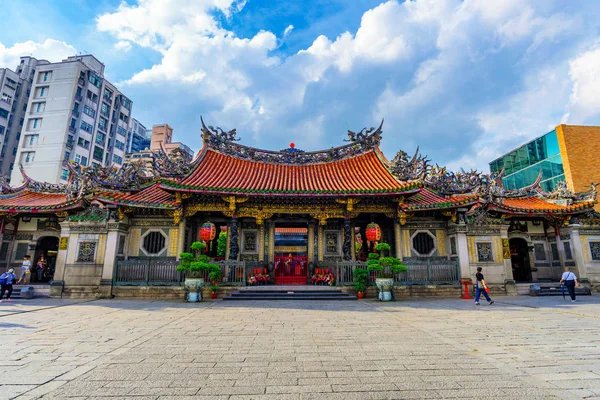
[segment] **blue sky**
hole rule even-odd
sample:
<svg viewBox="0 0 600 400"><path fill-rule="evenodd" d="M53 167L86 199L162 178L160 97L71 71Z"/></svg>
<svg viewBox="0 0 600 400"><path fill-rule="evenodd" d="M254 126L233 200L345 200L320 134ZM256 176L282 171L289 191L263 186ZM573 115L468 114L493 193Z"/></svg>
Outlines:
<svg viewBox="0 0 600 400"><path fill-rule="evenodd" d="M7 23L0 35L0 66L15 68L20 55L29 54L55 62L75 52L93 53L106 64L106 76L134 101L133 115L147 126L168 121L175 129L175 137L197 150L201 147L199 120L201 114L208 123L228 129L237 128L243 144L279 150L293 141L299 149L313 150L341 144L348 129L359 130L385 119L382 149L390 159L400 148L410 153L418 146L435 162L456 167L487 169L487 162L516 146L550 130L559 123L600 125L600 2L595 0L424 0L403 1L339 0L281 1L253 0L99 0L20 0L2 3Z"/></svg>

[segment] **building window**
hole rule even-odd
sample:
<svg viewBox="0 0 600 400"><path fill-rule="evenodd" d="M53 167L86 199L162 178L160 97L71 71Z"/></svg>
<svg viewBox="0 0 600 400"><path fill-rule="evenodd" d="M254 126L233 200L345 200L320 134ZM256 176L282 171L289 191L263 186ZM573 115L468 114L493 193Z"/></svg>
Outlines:
<svg viewBox="0 0 600 400"><path fill-rule="evenodd" d="M591 259L595 261L599 261L600 259L600 242L589 242L590 251L591 255Z"/></svg>
<svg viewBox="0 0 600 400"><path fill-rule="evenodd" d="M95 258L96 242L90 241L86 241L84 242L80 242L78 251L77 262L94 262Z"/></svg>
<svg viewBox="0 0 600 400"><path fill-rule="evenodd" d="M86 121L81 121L81 129L89 133L92 133L93 131L93 127L92 125L85 122Z"/></svg>
<svg viewBox="0 0 600 400"><path fill-rule="evenodd" d="M12 96L11 96L6 93L2 93L2 96L0 97L0 101L2 101L8 104L11 104L12 102Z"/></svg>
<svg viewBox="0 0 600 400"><path fill-rule="evenodd" d="M105 132L107 131L108 123L107 119L100 117L98 125L98 128Z"/></svg>
<svg viewBox="0 0 600 400"><path fill-rule="evenodd" d="M151 231L144 237L143 242L143 250L149 255L157 255L165 249L166 245L166 239L162 232L156 231Z"/></svg>
<svg viewBox="0 0 600 400"><path fill-rule="evenodd" d="M120 126L118 126L117 129L117 133L120 134L120 135L125 137L127 133L126 129Z"/></svg>
<svg viewBox="0 0 600 400"><path fill-rule="evenodd" d="M84 108L83 112L87 115L93 118L95 118L96 111L90 107L86 105Z"/></svg>
<svg viewBox="0 0 600 400"><path fill-rule="evenodd" d="M90 71L89 74L89 82L93 84L95 86L99 88L101 87L101 78L99 77L94 73Z"/></svg>
<svg viewBox="0 0 600 400"><path fill-rule="evenodd" d="M325 253L327 254L338 255L340 252L340 248L339 231L326 231L324 236L325 240Z"/></svg>
<svg viewBox="0 0 600 400"><path fill-rule="evenodd" d="M69 176L69 171L67 169L63 169L61 175L61 180L68 180Z"/></svg>
<svg viewBox="0 0 600 400"><path fill-rule="evenodd" d="M48 88L46 87L41 87L43 88L39 88L39 97L43 97L47 95L48 91Z"/></svg>
<svg viewBox="0 0 600 400"><path fill-rule="evenodd" d="M109 115L109 110L110 106L108 104L104 103L102 103L101 108L101 115L102 115L107 118L109 118L110 114Z"/></svg>
<svg viewBox="0 0 600 400"><path fill-rule="evenodd" d="M80 137L79 139L78 137L78 146L82 147L86 149L89 149L90 143L89 141L84 139Z"/></svg>
<svg viewBox="0 0 600 400"><path fill-rule="evenodd" d="M535 243L534 246L534 259L537 261L546 261L547 259L544 245L541 243Z"/></svg>
<svg viewBox="0 0 600 400"><path fill-rule="evenodd" d="M35 156L35 152L23 152L21 158L22 156L22 162L25 164L29 164L33 163Z"/></svg>
<svg viewBox="0 0 600 400"><path fill-rule="evenodd" d="M123 107L124 107L129 110L131 109L131 101L129 99L125 98L123 98Z"/></svg>
<svg viewBox="0 0 600 400"><path fill-rule="evenodd" d="M110 102L112 101L113 92L110 89L106 88L104 90L104 99L105 99Z"/></svg>
<svg viewBox="0 0 600 400"><path fill-rule="evenodd" d="M557 243L552 243L550 244L552 256L553 261L560 261L558 248Z"/></svg>
<svg viewBox="0 0 600 400"><path fill-rule="evenodd" d="M124 148L124 143L117 140L115 142L115 147L118 149L123 150Z"/></svg>
<svg viewBox="0 0 600 400"><path fill-rule="evenodd" d="M81 158L81 165L85 166L87 165L87 161L88 161L87 157L83 156Z"/></svg>
<svg viewBox="0 0 600 400"><path fill-rule="evenodd" d="M435 249L435 238L430 232L426 231L417 232L413 237L412 242L413 250L420 256L430 256L434 253Z"/></svg>
<svg viewBox="0 0 600 400"><path fill-rule="evenodd" d="M104 153L103 149L95 145L93 155L94 160L96 160L102 162Z"/></svg>
<svg viewBox="0 0 600 400"><path fill-rule="evenodd" d="M476 244L477 250L478 262L493 262L494 260L493 256L492 243L490 242L479 242L477 243Z"/></svg>
<svg viewBox="0 0 600 400"><path fill-rule="evenodd" d="M113 157L113 162L117 163L118 164L122 164L123 162L123 161L122 157L115 155Z"/></svg>
<svg viewBox="0 0 600 400"><path fill-rule="evenodd" d="M43 73L43 81L47 81L51 79L52 73L51 71L48 71Z"/></svg>
<svg viewBox="0 0 600 400"><path fill-rule="evenodd" d="M36 105L34 106L37 113L44 112L45 108L45 102L39 102L34 104Z"/></svg>
<svg viewBox="0 0 600 400"><path fill-rule="evenodd" d="M8 118L9 112L7 110L0 108L0 118L6 118L4 119Z"/></svg>
<svg viewBox="0 0 600 400"><path fill-rule="evenodd" d="M570 243L569 241L565 241L564 243L563 241L563 246L566 260L572 260L573 258Z"/></svg>
<svg viewBox="0 0 600 400"><path fill-rule="evenodd" d="M104 133L98 132L97 131L96 139L96 143L103 145L104 145L105 140L106 136Z"/></svg>
<svg viewBox="0 0 600 400"><path fill-rule="evenodd" d="M455 255L457 254L456 243L456 239L455 237L451 237L450 240L450 253L451 255Z"/></svg>
<svg viewBox="0 0 600 400"><path fill-rule="evenodd" d="M242 251L245 253L258 253L258 235L257 231L253 230L248 230L243 232L242 241Z"/></svg>
<svg viewBox="0 0 600 400"><path fill-rule="evenodd" d="M3 134L5 131L5 127L1 125L0 126L0 134Z"/></svg>
<svg viewBox="0 0 600 400"><path fill-rule="evenodd" d="M64 156L64 160L68 160L66 161L70 160L70 155L71 155L70 151L66 151Z"/></svg>
<svg viewBox="0 0 600 400"><path fill-rule="evenodd" d="M25 140L24 142L25 146L29 147L33 146L37 144L39 135L27 135L25 136Z"/></svg>

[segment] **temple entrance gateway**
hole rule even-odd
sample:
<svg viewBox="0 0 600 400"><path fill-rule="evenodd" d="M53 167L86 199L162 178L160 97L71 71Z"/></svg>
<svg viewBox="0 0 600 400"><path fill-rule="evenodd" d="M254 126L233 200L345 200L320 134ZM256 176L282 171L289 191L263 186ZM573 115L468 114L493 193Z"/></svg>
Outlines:
<svg viewBox="0 0 600 400"><path fill-rule="evenodd" d="M35 258L32 261L32 274L36 273L35 280L39 283L48 282L52 280L54 275L57 252L58 252L59 238L52 236L44 236L39 239L36 248ZM46 265L42 272L42 281L37 281L37 262L40 256L43 255L46 260Z"/></svg>
<svg viewBox="0 0 600 400"><path fill-rule="evenodd" d="M529 258L527 240L520 238L512 238L509 242L513 275L513 279L518 282L531 282L532 280L531 268Z"/></svg>
<svg viewBox="0 0 600 400"><path fill-rule="evenodd" d="M307 284L308 262L308 227L287 226L285 227L276 227L274 241L275 246L274 263L274 276L275 284L283 285L298 284Z"/></svg>

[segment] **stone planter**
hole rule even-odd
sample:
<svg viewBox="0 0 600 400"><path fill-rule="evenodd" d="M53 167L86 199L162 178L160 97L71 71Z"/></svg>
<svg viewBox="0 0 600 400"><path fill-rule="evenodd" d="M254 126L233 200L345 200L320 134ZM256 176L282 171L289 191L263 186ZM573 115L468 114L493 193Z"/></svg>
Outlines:
<svg viewBox="0 0 600 400"><path fill-rule="evenodd" d="M378 299L382 301L392 301L392 290L394 282L393 278L376 278L376 286L378 287L379 291Z"/></svg>
<svg viewBox="0 0 600 400"><path fill-rule="evenodd" d="M186 302L197 302L202 300L201 290L204 285L204 278L186 278L184 284L186 291Z"/></svg>

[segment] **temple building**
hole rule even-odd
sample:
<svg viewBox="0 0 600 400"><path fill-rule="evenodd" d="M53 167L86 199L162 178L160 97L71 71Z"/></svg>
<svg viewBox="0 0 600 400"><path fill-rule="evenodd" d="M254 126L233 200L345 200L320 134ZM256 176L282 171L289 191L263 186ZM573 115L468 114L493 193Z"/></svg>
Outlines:
<svg viewBox="0 0 600 400"><path fill-rule="evenodd" d="M572 266L583 282L600 283L600 216L594 212L596 192L593 185L587 192L574 194L561 183L549 194L540 188L541 174L533 184L515 191L502 188L502 173L487 175L474 171L453 173L432 164L417 151L412 157L400 150L390 162L379 149L383 126L348 133L347 144L326 150L306 152L291 146L281 151L262 150L239 144L236 130L227 131L202 124L203 148L192 162L178 151L154 153L152 169L133 160L118 170L69 164L70 176L69 184L48 184L35 181L24 173L24 184L16 189L3 184L0 205L3 229L0 268L19 267L23 255L46 255L52 264L51 291L54 296L107 297L140 293L140 288L161 289L157 295L180 291L183 277L176 269L178 255L199 240L203 224L214 226L217 234L210 237L206 251L224 270L223 286L247 285L249 277L258 273L268 275L270 284L308 284L316 273L327 271L335 277L336 286L352 285L351 269L363 265L373 243L367 240L367 226L376 224L382 235L377 239L391 245L391 255L401 259L409 270L396 278L399 286L456 284L460 278L473 278L477 267L483 267L487 282L511 294L516 283L558 281L564 266ZM219 245L221 230L226 236L226 246Z"/></svg>

